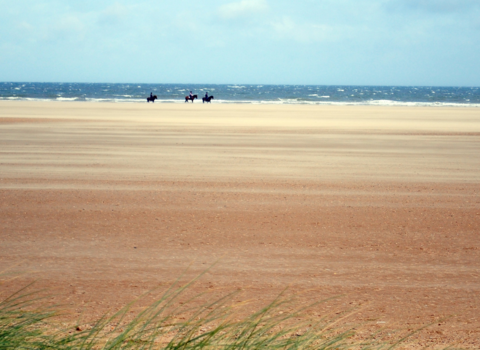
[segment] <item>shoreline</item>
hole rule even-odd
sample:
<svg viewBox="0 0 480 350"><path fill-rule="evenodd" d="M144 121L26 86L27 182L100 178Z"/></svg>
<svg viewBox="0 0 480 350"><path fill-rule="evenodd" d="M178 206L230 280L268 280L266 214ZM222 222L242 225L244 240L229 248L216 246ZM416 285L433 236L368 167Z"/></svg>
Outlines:
<svg viewBox="0 0 480 350"><path fill-rule="evenodd" d="M425 102L415 102L407 101L403 102L391 100L379 100L364 102L348 102L326 101L322 102L310 101L299 101L295 102L291 101L286 102L282 101L270 100L255 101L251 100L242 100L238 101L232 100L221 100L219 99L207 104L234 105L262 105L291 106L336 106L341 107L345 106L354 107L360 107L364 106L371 107L389 107L430 108L471 108L475 109L480 108L480 103L475 104L459 103ZM19 98L0 98L0 102L32 102L89 103L103 103L126 104L148 104L145 99L128 100L126 99L102 99L80 100L74 99L72 100L67 98L63 100L51 99ZM154 104L186 104L182 99L174 100L170 99L166 100L159 100L158 98ZM201 99L194 103L204 104Z"/></svg>

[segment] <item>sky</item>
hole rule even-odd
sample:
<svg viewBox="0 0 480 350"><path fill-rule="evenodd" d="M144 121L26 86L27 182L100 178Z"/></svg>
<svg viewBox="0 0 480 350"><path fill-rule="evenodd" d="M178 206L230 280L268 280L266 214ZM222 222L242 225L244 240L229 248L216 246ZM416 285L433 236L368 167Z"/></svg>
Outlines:
<svg viewBox="0 0 480 350"><path fill-rule="evenodd" d="M37 82L177 83L228 84L392 85L443 86L480 86L480 0L210 0L204 1L80 0L0 0L0 81Z"/></svg>

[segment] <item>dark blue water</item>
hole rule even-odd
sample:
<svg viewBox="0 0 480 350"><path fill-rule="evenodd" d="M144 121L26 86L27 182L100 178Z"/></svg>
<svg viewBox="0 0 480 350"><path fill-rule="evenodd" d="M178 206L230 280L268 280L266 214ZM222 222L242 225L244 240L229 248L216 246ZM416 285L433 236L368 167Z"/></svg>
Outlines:
<svg viewBox="0 0 480 350"><path fill-rule="evenodd" d="M157 103L183 103L185 97L191 90L201 98L207 92L215 97L212 103L286 104L320 104L343 105L395 105L418 106L463 106L480 107L480 88L476 87L405 87L383 86L325 86L291 85L212 85L158 84L122 84L84 83L21 83L5 82L0 84L0 100L35 100L60 101L116 102L146 103L146 98L151 92L158 97Z"/></svg>

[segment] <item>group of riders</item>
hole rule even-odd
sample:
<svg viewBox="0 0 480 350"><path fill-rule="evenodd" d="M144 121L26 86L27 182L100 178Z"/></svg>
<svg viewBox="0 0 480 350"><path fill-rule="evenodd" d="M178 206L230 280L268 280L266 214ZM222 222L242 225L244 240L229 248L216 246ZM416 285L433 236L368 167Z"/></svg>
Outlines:
<svg viewBox="0 0 480 350"><path fill-rule="evenodd" d="M194 100L194 96L192 91L190 91L190 93L188 97L188 99L193 101ZM210 101L211 97L210 98L207 91L205 94L204 101ZM150 101L154 101L155 98L156 100L156 94L155 97L151 91L150 96ZM196 98L196 95L195 96ZM147 100L148 102L148 99Z"/></svg>
<svg viewBox="0 0 480 350"><path fill-rule="evenodd" d="M208 100L209 99L208 92L206 92L204 98L206 99L204 100ZM191 100L193 100L193 96L194 96L192 92L191 90L189 96Z"/></svg>

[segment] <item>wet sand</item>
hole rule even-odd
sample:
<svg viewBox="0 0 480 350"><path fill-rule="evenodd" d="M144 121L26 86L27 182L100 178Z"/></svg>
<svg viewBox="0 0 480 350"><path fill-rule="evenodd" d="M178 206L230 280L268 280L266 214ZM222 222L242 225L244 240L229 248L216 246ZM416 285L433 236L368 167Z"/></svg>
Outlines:
<svg viewBox="0 0 480 350"><path fill-rule="evenodd" d="M197 274L219 261L195 286L195 291L214 290L220 294L239 288L245 289L242 298L269 301L287 286L303 303L344 295L318 307L321 315L359 307L358 312L341 321L344 326L360 325L360 338L374 331L407 330L433 324L411 338L411 348L447 344L475 348L480 348L480 110L472 108L408 108L386 107L158 104L63 103L0 101L0 270L23 271L20 277L1 286L4 294L36 279L36 287L52 289L53 302L62 304L77 317L93 318L119 307L158 285L169 285L189 266L186 278Z"/></svg>

